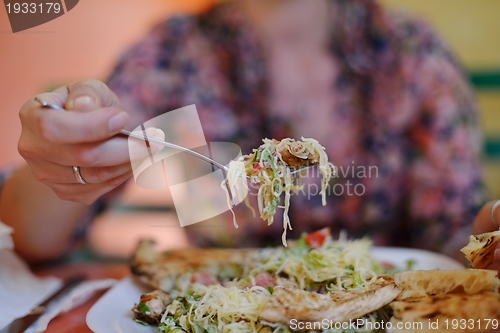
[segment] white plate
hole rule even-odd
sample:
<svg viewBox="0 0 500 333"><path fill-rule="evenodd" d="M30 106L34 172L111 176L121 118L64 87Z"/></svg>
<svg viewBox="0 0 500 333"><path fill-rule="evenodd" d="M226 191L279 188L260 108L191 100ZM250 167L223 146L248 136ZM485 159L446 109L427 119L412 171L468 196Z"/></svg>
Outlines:
<svg viewBox="0 0 500 333"><path fill-rule="evenodd" d="M156 333L156 326L144 326L133 321L133 316L130 309L138 302L140 295L150 290L134 281L130 276L120 281L102 297L97 301L89 311L86 318L87 325L94 333ZM403 248L385 247L374 247L372 251L374 257L381 261L390 263L399 267L405 267L407 260L412 259L416 261L414 269L439 269L446 270L464 268L459 262L443 255L427 251Z"/></svg>
<svg viewBox="0 0 500 333"><path fill-rule="evenodd" d="M141 295L151 290L136 282L130 276L121 280L115 285L94 304L87 314L86 321L89 328L96 333L156 333L156 326L144 326L133 321L133 315L131 308L138 302Z"/></svg>
<svg viewBox="0 0 500 333"><path fill-rule="evenodd" d="M439 269L444 270L461 269L465 267L462 264L454 259L441 254L423 250L406 248L390 247L373 247L372 252L374 258L382 262L388 262L398 267L406 269L406 261L413 258L416 262L412 269L415 270L428 270Z"/></svg>

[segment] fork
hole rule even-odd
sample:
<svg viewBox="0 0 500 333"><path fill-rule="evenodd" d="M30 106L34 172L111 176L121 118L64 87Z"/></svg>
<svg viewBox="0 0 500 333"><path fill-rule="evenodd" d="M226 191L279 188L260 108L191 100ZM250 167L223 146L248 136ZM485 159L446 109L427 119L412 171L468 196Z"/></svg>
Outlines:
<svg viewBox="0 0 500 333"><path fill-rule="evenodd" d="M190 149L168 142L145 136L132 132L123 129L118 133L128 136L147 142L151 142L180 151L187 153L203 160L209 163L225 172L226 172L230 169L228 167L204 155ZM65 109L57 105L44 101L38 97L35 97L35 100L43 106L43 107L65 112ZM291 171L292 176L300 172L311 167L312 166L305 166Z"/></svg>

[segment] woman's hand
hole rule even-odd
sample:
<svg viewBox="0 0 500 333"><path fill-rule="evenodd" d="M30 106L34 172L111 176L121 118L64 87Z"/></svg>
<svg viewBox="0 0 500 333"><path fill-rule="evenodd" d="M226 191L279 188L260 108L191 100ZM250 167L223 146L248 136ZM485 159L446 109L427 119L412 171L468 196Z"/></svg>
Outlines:
<svg viewBox="0 0 500 333"><path fill-rule="evenodd" d="M492 208L496 201L490 201L482 207L478 214L477 214L472 227L472 233L475 235L495 231L500 228L491 218L491 212ZM495 260L488 268L500 271L500 244L498 244L495 250L494 255ZM500 207L497 207L493 213L493 217L494 217L498 224L500 220Z"/></svg>
<svg viewBox="0 0 500 333"><path fill-rule="evenodd" d="M36 180L40 181L50 187L60 199L89 204L93 202L99 197L117 187L130 177L132 173L129 152L128 141L126 137L115 136L127 123L129 119L127 113L120 109L117 97L104 83L94 80L85 80L58 89L53 92L36 95L43 101L63 107L70 112L63 112L42 107L33 97L22 108L20 112L22 131L18 146L20 154L25 158ZM83 185L78 182L73 171L73 166L79 166L82 178L88 183ZM164 140L162 132L148 128L147 135ZM139 149L147 155L147 150L144 143L137 140L135 149ZM155 152L161 148L152 146Z"/></svg>

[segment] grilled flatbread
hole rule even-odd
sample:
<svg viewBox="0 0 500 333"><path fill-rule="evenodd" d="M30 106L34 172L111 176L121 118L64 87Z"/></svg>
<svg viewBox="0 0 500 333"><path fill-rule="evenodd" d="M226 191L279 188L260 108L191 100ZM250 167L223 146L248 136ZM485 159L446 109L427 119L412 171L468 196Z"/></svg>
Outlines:
<svg viewBox="0 0 500 333"><path fill-rule="evenodd" d="M496 247L500 241L500 230L494 232L486 233L479 235L471 235L468 245L461 249L461 252L463 252L474 268L483 269L488 267L494 260L494 251Z"/></svg>
<svg viewBox="0 0 500 333"><path fill-rule="evenodd" d="M418 271L409 271L395 274L395 282L402 291L397 299L401 300L432 295L437 295L454 292L463 292L466 294L473 294L485 291L497 291L500 286L500 280L496 277L498 272L490 270L465 269L455 270L442 271L438 270Z"/></svg>
<svg viewBox="0 0 500 333"><path fill-rule="evenodd" d="M500 294L496 292L485 291L471 295L464 293L453 293L435 296L428 296L416 299L411 299L404 301L396 301L389 304L393 310L393 317L391 320L393 330L388 332L423 333L430 332L434 333L441 332L493 332L493 320L496 320L496 325L498 329L498 320L500 320ZM407 329L396 329L399 327L404 327Z"/></svg>
<svg viewBox="0 0 500 333"><path fill-rule="evenodd" d="M261 314L261 319L269 322L278 323L276 322L287 323L293 319L306 322L319 322L326 319L338 322L346 321L360 317L371 312L375 311L395 299L400 292L391 278L380 278L372 284L367 291L358 291L352 290L334 291L327 294L319 294L298 289L276 288Z"/></svg>
<svg viewBox="0 0 500 333"><path fill-rule="evenodd" d="M500 296L498 292L500 281L497 277L498 272L490 270L468 269L441 271L437 270L429 271L401 272L395 275L395 280L402 292L395 301L389 304L393 311L393 317L391 321L394 329L388 332L480 332L487 331L487 326L489 320L489 329L493 329L491 320L500 318ZM406 329L395 329L402 326Z"/></svg>

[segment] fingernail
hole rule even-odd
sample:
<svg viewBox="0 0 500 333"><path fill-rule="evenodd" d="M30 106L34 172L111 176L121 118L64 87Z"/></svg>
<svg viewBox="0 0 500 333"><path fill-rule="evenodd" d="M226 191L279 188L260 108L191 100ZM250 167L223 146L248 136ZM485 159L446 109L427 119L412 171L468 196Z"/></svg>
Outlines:
<svg viewBox="0 0 500 333"><path fill-rule="evenodd" d="M165 139L165 133L160 129L156 129L156 133L155 137L159 138L159 139L161 138L162 140Z"/></svg>
<svg viewBox="0 0 500 333"><path fill-rule="evenodd" d="M97 101L92 97L85 95L86 96L81 96L74 99L68 102L66 106L68 110L74 110L78 109L83 111L90 110L97 108Z"/></svg>
<svg viewBox="0 0 500 333"><path fill-rule="evenodd" d="M129 118L126 112L120 112L111 118L108 123L108 127L111 132L116 132L124 128L127 123Z"/></svg>
<svg viewBox="0 0 500 333"><path fill-rule="evenodd" d="M165 133L160 129L156 128L151 131L152 133L151 138L156 140L163 141L164 141L165 137ZM153 154L155 154L163 150L164 147L163 146L158 144L153 141L149 143L152 150Z"/></svg>
<svg viewBox="0 0 500 333"><path fill-rule="evenodd" d="M500 249L496 249L494 252L494 260L500 260Z"/></svg>

